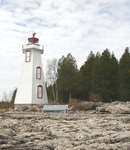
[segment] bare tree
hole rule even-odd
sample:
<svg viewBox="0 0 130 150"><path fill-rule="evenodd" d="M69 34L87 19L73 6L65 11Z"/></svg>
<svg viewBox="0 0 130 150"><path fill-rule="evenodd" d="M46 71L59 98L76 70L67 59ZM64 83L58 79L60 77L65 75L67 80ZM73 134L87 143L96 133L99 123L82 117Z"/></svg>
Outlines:
<svg viewBox="0 0 130 150"><path fill-rule="evenodd" d="M47 82L47 86L51 86L52 88L52 93L54 101L56 101L57 103L58 99L58 94L57 81L56 83L57 79L57 68L58 62L57 64L57 59L53 58L55 59L49 60L47 62L47 69L46 76Z"/></svg>
<svg viewBox="0 0 130 150"><path fill-rule="evenodd" d="M3 92L2 96L2 100L1 101L5 102L9 102L11 98L12 94L12 92L10 90L7 94L7 92Z"/></svg>

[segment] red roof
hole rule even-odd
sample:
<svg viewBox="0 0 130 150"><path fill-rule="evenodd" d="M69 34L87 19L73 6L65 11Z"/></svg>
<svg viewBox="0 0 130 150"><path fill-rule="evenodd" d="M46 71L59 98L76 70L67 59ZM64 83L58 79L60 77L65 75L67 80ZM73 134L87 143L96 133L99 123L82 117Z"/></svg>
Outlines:
<svg viewBox="0 0 130 150"><path fill-rule="evenodd" d="M32 44L40 42L39 41L39 39L37 38L35 38L35 34L37 33L33 33L32 37L30 38L28 38L28 42L31 42Z"/></svg>

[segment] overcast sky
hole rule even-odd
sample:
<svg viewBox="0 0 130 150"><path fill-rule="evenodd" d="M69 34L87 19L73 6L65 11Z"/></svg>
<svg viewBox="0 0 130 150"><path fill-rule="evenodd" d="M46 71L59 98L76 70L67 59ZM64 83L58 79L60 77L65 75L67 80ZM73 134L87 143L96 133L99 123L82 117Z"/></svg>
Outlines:
<svg viewBox="0 0 130 150"><path fill-rule="evenodd" d="M70 53L76 58L78 66L79 67L83 64L91 50L95 53L98 51L101 52L106 48L107 48L117 56L118 60L124 51L125 47L130 46L130 0L0 0L0 69L1 67L0 76L0 94L5 91L8 91L16 87L17 87L24 59L21 48L23 44L27 43L27 38L31 36L33 32L36 32L41 44L43 44L45 48L45 52L42 57L44 69L45 71L46 65L46 60L54 58L59 58L63 55Z"/></svg>

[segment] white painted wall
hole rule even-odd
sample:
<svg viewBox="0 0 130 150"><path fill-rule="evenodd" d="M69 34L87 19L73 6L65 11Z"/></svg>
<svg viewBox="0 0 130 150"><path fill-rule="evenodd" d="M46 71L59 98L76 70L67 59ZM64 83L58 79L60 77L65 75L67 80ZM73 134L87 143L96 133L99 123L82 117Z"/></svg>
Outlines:
<svg viewBox="0 0 130 150"><path fill-rule="evenodd" d="M36 50L33 50L33 74L32 72L33 76L33 86L32 90L33 88L32 97L32 103L35 104L41 104L46 103L48 102L46 90L45 86L45 82L44 77L42 64L41 59L41 52ZM43 87L43 99L38 99L37 96L37 87L38 85L42 85ZM41 80L37 79L36 78L36 67L38 67L39 65L42 69Z"/></svg>
<svg viewBox="0 0 130 150"><path fill-rule="evenodd" d="M36 49L36 46L32 44L30 49L30 45L25 45L26 49L23 49L23 54L24 52L24 50L28 49L31 50L31 61L26 63L24 59L23 69L21 75L19 84L16 96L15 103L16 104L43 104L48 103L48 100L46 90L44 77L42 64L41 59L42 49ZM37 96L37 87L38 85L42 85L43 87L43 97L42 99L38 99ZM41 80L36 79L36 67L39 66L42 68L42 75Z"/></svg>

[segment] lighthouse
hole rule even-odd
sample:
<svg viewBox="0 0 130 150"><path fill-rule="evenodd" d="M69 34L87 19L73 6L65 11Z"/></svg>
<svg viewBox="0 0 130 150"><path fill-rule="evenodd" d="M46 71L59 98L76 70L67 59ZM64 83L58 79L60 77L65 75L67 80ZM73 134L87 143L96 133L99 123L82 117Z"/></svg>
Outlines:
<svg viewBox="0 0 130 150"><path fill-rule="evenodd" d="M23 68L20 79L15 100L15 104L44 104L48 103L47 94L46 90L44 77L42 63L41 58L41 54L43 54L43 48L39 43L39 39L35 37L35 33L33 33L32 37L28 38L28 43L22 46L22 51L24 55L24 61Z"/></svg>

